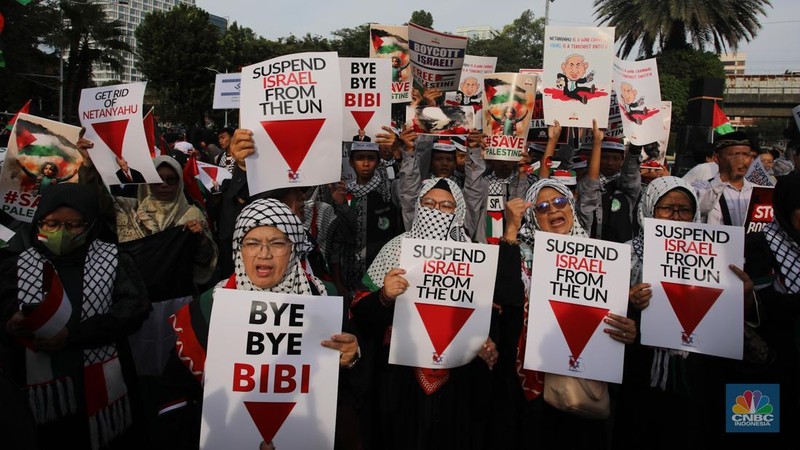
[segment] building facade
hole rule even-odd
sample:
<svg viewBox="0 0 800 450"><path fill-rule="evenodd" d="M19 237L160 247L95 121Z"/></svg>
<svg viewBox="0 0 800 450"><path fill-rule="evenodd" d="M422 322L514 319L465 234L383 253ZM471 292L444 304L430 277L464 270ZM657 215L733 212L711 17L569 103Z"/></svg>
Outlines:
<svg viewBox="0 0 800 450"><path fill-rule="evenodd" d="M720 60L723 64L725 73L726 76L745 75L747 54L742 52L735 52L731 53L724 53L719 56Z"/></svg>
<svg viewBox="0 0 800 450"><path fill-rule="evenodd" d="M500 33L498 31L489 26L471 26L469 27L459 27L455 30L454 34L461 36L464 36L470 39L480 40L485 39L491 39Z"/></svg>

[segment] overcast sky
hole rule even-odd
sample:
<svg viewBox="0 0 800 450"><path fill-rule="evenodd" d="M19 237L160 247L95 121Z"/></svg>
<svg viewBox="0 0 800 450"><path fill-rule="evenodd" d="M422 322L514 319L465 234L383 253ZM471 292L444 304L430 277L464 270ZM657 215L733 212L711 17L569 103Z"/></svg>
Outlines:
<svg viewBox="0 0 800 450"><path fill-rule="evenodd" d="M364 0L223 0L196 0L196 5L211 13L250 28L265 38L275 39L293 34L300 37L308 33L329 37L331 31L343 28L350 28L369 22L391 25L398 25L408 21L413 11L422 9L433 14L435 30L448 32L462 26L491 26L499 30L520 16L525 9L532 9L537 18L545 15L545 0L505 0L498 4L481 0L460 0L456 10L450 9L453 3L416 0L388 1ZM787 70L800 71L800 0L772 0L773 8L768 8L766 17L761 20L762 28L752 43L741 43L740 50L747 53L747 74L778 74ZM564 26L594 26L593 0L556 0L550 4L550 24Z"/></svg>

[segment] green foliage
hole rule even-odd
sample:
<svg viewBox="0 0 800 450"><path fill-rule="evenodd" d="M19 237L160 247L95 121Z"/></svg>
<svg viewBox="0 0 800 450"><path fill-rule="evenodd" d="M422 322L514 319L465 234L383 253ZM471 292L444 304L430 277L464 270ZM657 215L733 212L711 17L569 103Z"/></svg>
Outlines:
<svg viewBox="0 0 800 450"><path fill-rule="evenodd" d="M713 47L717 54L736 46L742 41L750 42L761 28L759 17L766 15L766 7L771 5L770 0L667 0L653 1L611 0L595 0L594 4L595 10L594 14L600 24L615 27L616 38L621 45L619 52L622 58L627 57L636 46L640 45L640 56L649 57L660 51L684 49L691 47L698 49Z"/></svg>
<svg viewBox="0 0 800 450"><path fill-rule="evenodd" d="M411 17L409 22L427 28L433 29L434 20L432 14L423 10L417 10L412 13Z"/></svg>
<svg viewBox="0 0 800 450"><path fill-rule="evenodd" d="M467 49L467 54L479 56L498 56L497 68L497 72L516 72L523 68L542 68L543 60L544 18L536 18L531 10L526 10L510 24L505 26L501 32L493 38L481 40L469 39Z"/></svg>
<svg viewBox="0 0 800 450"><path fill-rule="evenodd" d="M791 135L789 127L796 128L793 120L789 117L781 118L758 118L754 126L747 130L750 135L758 139L760 143L765 144L772 143L786 139Z"/></svg>
<svg viewBox="0 0 800 450"><path fill-rule="evenodd" d="M344 28L332 32L334 39L331 43L332 49L338 52L339 56L344 57L369 57L369 35L370 25L366 23L353 28Z"/></svg>
<svg viewBox="0 0 800 450"><path fill-rule="evenodd" d="M247 27L241 27L234 21L228 28L226 32L221 38L219 44L220 68L215 68L221 72L238 72L245 66L274 57L274 49L271 42L255 34L253 30Z"/></svg>
<svg viewBox="0 0 800 450"><path fill-rule="evenodd" d="M135 31L138 44L137 60L136 65L148 81L148 91L161 102L155 106L162 120L180 123L190 126L203 121L204 112L211 108L215 73L206 67L218 69L224 61L219 57L220 41L218 28L210 23L208 13L194 6L180 5L166 12L160 11L149 13ZM247 31L237 34L232 40L234 45L238 37L246 40Z"/></svg>

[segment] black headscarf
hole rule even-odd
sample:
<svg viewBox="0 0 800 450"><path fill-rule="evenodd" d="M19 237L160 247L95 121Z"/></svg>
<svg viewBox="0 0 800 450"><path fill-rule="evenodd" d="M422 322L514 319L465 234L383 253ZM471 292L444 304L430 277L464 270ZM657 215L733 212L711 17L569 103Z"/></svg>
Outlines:
<svg viewBox="0 0 800 450"><path fill-rule="evenodd" d="M89 186L73 183L51 185L40 197L38 206L32 219L31 236L33 245L40 249L45 247L37 240L38 227L37 223L46 216L60 207L69 207L79 212L88 225L87 244L94 240L100 227L98 223L99 217L99 201L95 190Z"/></svg>
<svg viewBox="0 0 800 450"><path fill-rule="evenodd" d="M792 214L796 209L800 209L800 177L800 173L793 172L779 178L773 192L773 207L774 219L780 226L796 243L800 244L800 231L794 229L791 223L791 218Z"/></svg>

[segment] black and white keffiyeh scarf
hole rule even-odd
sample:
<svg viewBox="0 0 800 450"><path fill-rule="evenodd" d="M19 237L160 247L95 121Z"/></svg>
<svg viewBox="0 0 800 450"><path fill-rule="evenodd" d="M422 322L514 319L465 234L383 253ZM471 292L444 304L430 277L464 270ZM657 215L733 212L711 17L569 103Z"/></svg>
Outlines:
<svg viewBox="0 0 800 450"><path fill-rule="evenodd" d="M59 353L53 354L26 349L26 372L29 403L37 423L47 423L74 414L77 409L77 392L83 392L88 418L92 449L98 449L123 433L132 424L130 405L115 344L111 344L83 350L83 387L74 386L74 379L78 374L70 373L68 367L72 366ZM40 252L31 247L18 258L18 301L23 305L40 305L29 317L38 316L39 321L33 320L29 325L35 336L49 337L65 326L69 316L75 314L52 265ZM118 262L118 250L116 245L94 240L87 250L84 268L80 321L85 321L96 315L106 314L111 307ZM64 314L45 312L57 309L64 312L63 308L70 309ZM54 322L60 322L54 328Z"/></svg>
<svg viewBox="0 0 800 450"><path fill-rule="evenodd" d="M791 218L795 211L800 208L800 173L794 172L793 173L780 177L773 192L773 221L764 228L764 234L768 244L779 267L779 275L776 279L776 288L787 293L794 294L800 293L800 230L794 229Z"/></svg>
<svg viewBox="0 0 800 450"><path fill-rule="evenodd" d="M325 296L326 291L323 283L318 279L306 273L301 263L302 255L309 250L310 244L306 238L306 234L303 224L287 205L275 199L261 199L253 202L242 210L237 219L233 236L233 244L234 274L236 282L236 289L305 295L314 295L310 283L314 284L316 291ZM277 228L286 235L293 244L293 248L287 270L283 278L276 286L266 289L262 289L254 285L247 275L241 250L244 237L250 230L261 226L272 226ZM223 280L216 287L223 287L229 280Z"/></svg>
<svg viewBox="0 0 800 450"><path fill-rule="evenodd" d="M573 225L570 230L569 235L581 237L588 237L586 232L575 214L575 200L573 195L569 188L560 181L552 179L540 179L527 190L525 198L525 201L535 204L539 194L542 189L548 187L556 190L564 196L568 198L573 216ZM518 233L518 238L532 248L534 244L535 232L541 230L533 206L526 211L524 217L524 221Z"/></svg>
<svg viewBox="0 0 800 450"><path fill-rule="evenodd" d="M493 196L503 196L506 200L509 196L509 186L516 176L516 174L513 174L505 178L500 178L493 172L492 172L484 176L488 183L488 195Z"/></svg>

